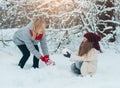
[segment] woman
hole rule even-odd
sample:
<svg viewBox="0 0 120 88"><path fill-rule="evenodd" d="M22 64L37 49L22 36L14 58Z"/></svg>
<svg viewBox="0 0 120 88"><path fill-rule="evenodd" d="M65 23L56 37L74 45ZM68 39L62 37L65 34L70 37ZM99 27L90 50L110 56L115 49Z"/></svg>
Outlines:
<svg viewBox="0 0 120 88"><path fill-rule="evenodd" d="M94 33L88 32L90 33L86 33L84 36L84 38L79 48L79 50L78 55L73 54L69 54L71 53L67 51L66 55L65 53L64 56L69 57L72 59L70 60L74 62L71 66L72 71L76 74L84 76L88 75L92 75L91 76L96 72L97 66L97 54L99 50L101 53L100 45L99 47L99 42L101 39L101 37Z"/></svg>
<svg viewBox="0 0 120 88"><path fill-rule="evenodd" d="M37 17L25 27L23 29L19 30L14 34L13 41L17 46L19 48L23 55L20 61L19 62L18 67L19 65L22 69L23 68L30 55L31 52L34 55L33 60L33 67L35 68L39 68L39 59L41 59L44 63L48 65L52 64L54 65L55 63L51 60L50 60L47 46L46 42L45 33L46 23L44 18L42 17ZM39 53L38 42L40 42L41 47L43 54L43 55Z"/></svg>

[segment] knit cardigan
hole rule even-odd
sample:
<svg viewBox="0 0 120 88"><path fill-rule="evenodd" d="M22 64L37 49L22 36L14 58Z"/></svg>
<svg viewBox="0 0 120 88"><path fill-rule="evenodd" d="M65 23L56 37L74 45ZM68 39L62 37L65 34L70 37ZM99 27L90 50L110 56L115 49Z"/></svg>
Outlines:
<svg viewBox="0 0 120 88"><path fill-rule="evenodd" d="M94 48L92 48L88 53L87 55L79 56L75 54L73 54L71 55L71 59L70 60L74 62L81 61L83 61L83 63L80 69L81 71L81 75L84 76L89 75L87 74L92 75L96 72L97 66L97 55L98 51Z"/></svg>

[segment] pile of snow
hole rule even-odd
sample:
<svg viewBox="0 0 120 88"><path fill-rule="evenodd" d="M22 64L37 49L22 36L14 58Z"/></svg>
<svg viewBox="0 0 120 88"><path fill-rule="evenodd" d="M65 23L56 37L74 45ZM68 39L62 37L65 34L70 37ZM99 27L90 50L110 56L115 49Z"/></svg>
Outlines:
<svg viewBox="0 0 120 88"><path fill-rule="evenodd" d="M11 45L8 47L4 47L0 46L0 70L0 87L3 88L44 88L85 88L120 88L120 76L119 78L120 72L119 68L120 66L120 55L115 53L114 54L112 50L109 50L104 53L100 53L98 59L98 69L96 74L92 77L88 76L84 77L74 75L71 71L70 68L71 63L68 58L66 58L61 54L54 54L50 56L52 60L53 60L57 63L56 64L55 66L45 66L44 63L40 62L40 68L38 69L33 69L32 66L32 56L31 56L26 64L24 69L20 69L17 65L22 55L18 48L13 44L9 44Z"/></svg>

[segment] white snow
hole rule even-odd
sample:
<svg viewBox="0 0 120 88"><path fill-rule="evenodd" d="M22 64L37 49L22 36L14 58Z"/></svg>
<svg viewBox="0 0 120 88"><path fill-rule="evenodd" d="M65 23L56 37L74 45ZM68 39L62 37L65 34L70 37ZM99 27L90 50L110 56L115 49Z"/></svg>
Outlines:
<svg viewBox="0 0 120 88"><path fill-rule="evenodd" d="M37 5L37 8L33 11L29 11L29 13L25 11L20 9L20 12L26 13L19 16L19 18L24 17L28 17L26 18L31 19L28 15L38 16L43 15L44 15L49 18L58 18L60 26L56 29L53 32L53 28L55 28L55 24L54 20L51 19L50 22L49 28L47 34L47 40L49 51L53 53L53 54L50 55L51 59L55 61L57 65L53 66L47 66L43 63L40 60L40 68L38 69L33 69L32 66L32 54L31 56L26 64L24 69L20 69L17 65L22 55L18 48L11 42L14 32L20 28L11 29L7 30L3 29L0 29L0 88L120 88L120 68L119 70L120 64L120 27L119 27L112 33L116 33L116 37L117 41L114 43L108 44L107 40L113 35L108 34L106 38L102 39L101 43L102 49L104 52L99 54L98 57L98 66L96 74L92 77L88 76L85 77L77 76L71 72L70 67L72 63L73 62L70 62L68 58L66 58L61 54L66 53L66 49L62 51L63 48L68 48L71 50L77 50L79 46L83 36L82 36L86 30L91 31L95 31L96 29L95 24L96 26L96 14L100 13L95 4L90 2L89 0L62 0L61 3L52 3L48 8L44 8L44 5L51 2L51 0L41 0L44 3ZM52 10L52 6L56 8L64 5L76 5L77 7L70 11L64 11L66 10L61 11L57 14L53 13L49 14L45 11L47 10L51 12ZM84 25L79 24L70 28L64 29L66 21L72 16L75 19L81 19ZM13 14L12 7L9 10L5 1L6 0L0 0L0 6L4 9L9 12L8 16L3 17L1 22L5 21L9 18L14 18L9 14ZM22 7L26 5L35 6L30 3L32 2L39 2L40 0L34 1L33 0L29 0L29 2L26 2L26 0L18 0L18 2L16 1L15 11L16 10ZM115 12L118 13L119 11L120 5L117 5L116 7L104 9L100 12L109 11L115 8ZM109 22L114 23L120 25L120 22L113 19L114 20L107 20L103 22ZM33 14L37 12L38 12L38 8L42 13L37 14ZM12 21L10 21L10 25L6 25L12 27ZM75 20L72 20L67 24L73 24L71 23ZM58 50L57 49L60 43L61 45ZM17 10L14 15L16 16L20 14L16 14ZM107 30L111 27L106 27ZM7 45L9 46L7 46L3 45L3 43ZM91 26L92 30L88 27ZM100 20L101 23L104 20ZM57 51L56 55L54 51ZM3 24L1 23L0 23L1 26ZM10 1L12 0L8 0L6 1ZM119 16L118 14L115 16ZM19 22L18 20L15 21ZM75 3L72 2L75 1ZM83 15L80 14L83 13ZM55 1L57 0L52 0ZM77 29L75 30L72 29ZM69 31L68 33L66 32Z"/></svg>
<svg viewBox="0 0 120 88"><path fill-rule="evenodd" d="M117 54L115 53L111 50L110 49L105 51L104 53L99 54L98 61L98 69L96 74L92 77L88 76L84 77L74 75L71 71L70 68L71 63L68 58L65 58L61 53L59 54L55 54L51 55L51 59L55 61L57 65L53 66L45 66L41 61L40 64L40 68L38 69L34 69L30 66L32 66L32 56L31 56L26 64L24 69L20 69L17 65L22 55L18 48L12 43L10 43L8 47L4 47L0 45L0 88L120 88L120 68L119 70L120 64L120 54Z"/></svg>

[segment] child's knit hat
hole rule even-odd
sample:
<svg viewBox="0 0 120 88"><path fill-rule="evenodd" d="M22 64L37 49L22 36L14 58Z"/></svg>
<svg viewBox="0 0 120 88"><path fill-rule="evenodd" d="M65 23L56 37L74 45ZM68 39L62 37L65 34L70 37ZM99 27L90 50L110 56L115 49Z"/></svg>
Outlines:
<svg viewBox="0 0 120 88"><path fill-rule="evenodd" d="M101 40L101 36L98 35L94 33L90 32L87 33L83 36L87 38L89 42L99 42Z"/></svg>
<svg viewBox="0 0 120 88"><path fill-rule="evenodd" d="M86 37L88 41L93 43L93 47L101 52L100 46L99 43L100 39L101 41L101 36L98 35L94 33L90 32L89 32L84 35L85 39Z"/></svg>

